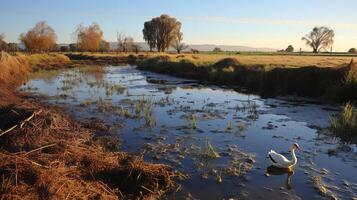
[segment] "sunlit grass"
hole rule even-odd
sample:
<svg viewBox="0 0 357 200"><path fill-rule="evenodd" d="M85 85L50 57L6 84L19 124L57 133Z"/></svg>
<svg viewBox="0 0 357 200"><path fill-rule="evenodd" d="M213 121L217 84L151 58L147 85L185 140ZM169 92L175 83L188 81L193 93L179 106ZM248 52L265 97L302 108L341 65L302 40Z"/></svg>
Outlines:
<svg viewBox="0 0 357 200"><path fill-rule="evenodd" d="M336 116L332 117L330 121L331 125L330 125L333 132L338 135L343 136L357 136L357 110L354 106L349 103L347 103L344 108L342 112Z"/></svg>

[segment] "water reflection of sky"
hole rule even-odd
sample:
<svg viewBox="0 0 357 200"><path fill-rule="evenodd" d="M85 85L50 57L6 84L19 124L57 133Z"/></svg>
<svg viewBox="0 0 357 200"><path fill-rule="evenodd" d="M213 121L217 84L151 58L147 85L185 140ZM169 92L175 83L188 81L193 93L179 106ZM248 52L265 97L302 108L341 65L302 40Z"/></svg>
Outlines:
<svg viewBox="0 0 357 200"><path fill-rule="evenodd" d="M245 177L222 176L222 183L217 183L215 177L210 175L208 179L202 179L202 170L197 170L198 157L189 155L180 160L181 164L176 164L169 160L163 159L155 160L152 155L145 155L146 159L155 162L164 162L179 170L187 173L191 176L189 180L182 182L183 190L176 196L186 196L189 192L194 198L207 199L218 199L234 197L247 198L296 198L311 199L319 197L309 181L312 176L323 176L323 180L328 184L343 188L343 179L351 183L351 187L343 191L336 191L341 198L352 197L357 190L357 173L350 173L356 171L357 161L356 146L346 146L337 140L318 133L317 127L327 128L330 114L336 113L336 106L322 105L303 100L269 99L261 99L257 96L238 93L232 90L222 89L215 86L202 86L194 82L148 72L139 71L131 67L106 67L103 73L74 69L62 71L51 78L42 79L41 76L28 82L23 89L48 96L47 102L66 105L68 113L79 119L95 117L103 119L108 125L120 123L124 124L124 129L115 128L111 131L123 140L122 149L129 152L138 153L144 152L147 144L158 145L162 143L170 144L179 143L182 148L192 145L203 147L207 138L214 148L223 155L220 159L207 162L203 164L219 170L225 166L233 158L224 154L230 147L235 146L240 150L253 155L256 161L252 170ZM143 95L154 102L159 102L169 98L169 102L161 104L154 104L153 114L156 120L156 125L154 129L141 128L143 119L127 119L111 113L98 112L95 102L102 98L115 106L122 106L130 110L130 102L140 100ZM292 189L288 190L286 186L287 174L268 176L264 175L269 164L265 154L271 149L286 153L293 142L298 142L305 152L298 155L299 162L295 172L291 177ZM191 123L184 117L193 113L197 114L199 118L197 124L198 130L192 131L180 128ZM120 85L126 89L108 96L101 83ZM242 107L252 103L256 106L257 115L255 119L250 118L247 110L243 111ZM204 120L199 117L206 113L218 113L220 117L209 120ZM244 124L246 129L238 134L238 124ZM147 79L154 80L160 80L162 84L148 83ZM226 130L231 122L233 129L229 134ZM331 149L336 150L336 155L326 154ZM83 107L83 103L91 101L90 106Z"/></svg>

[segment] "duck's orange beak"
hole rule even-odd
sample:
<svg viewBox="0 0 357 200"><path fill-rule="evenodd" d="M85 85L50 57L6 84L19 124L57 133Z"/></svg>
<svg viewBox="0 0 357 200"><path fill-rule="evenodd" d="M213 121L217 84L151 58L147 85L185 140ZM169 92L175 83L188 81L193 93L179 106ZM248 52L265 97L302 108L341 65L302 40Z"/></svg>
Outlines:
<svg viewBox="0 0 357 200"><path fill-rule="evenodd" d="M298 149L299 153L302 153L302 148L299 147Z"/></svg>

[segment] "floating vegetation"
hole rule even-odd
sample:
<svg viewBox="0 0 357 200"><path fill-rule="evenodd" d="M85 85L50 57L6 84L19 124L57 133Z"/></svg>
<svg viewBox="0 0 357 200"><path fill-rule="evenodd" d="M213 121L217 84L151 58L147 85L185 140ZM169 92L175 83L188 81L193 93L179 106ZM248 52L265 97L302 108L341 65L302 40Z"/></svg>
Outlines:
<svg viewBox="0 0 357 200"><path fill-rule="evenodd" d="M227 125L226 130L227 132L231 132L233 130L233 126L232 122L229 122Z"/></svg>
<svg viewBox="0 0 357 200"><path fill-rule="evenodd" d="M347 103L344 108L342 112L336 116L332 117L330 121L330 126L332 131L336 134L342 136L352 137L356 137L357 135L357 110L354 106L349 103Z"/></svg>
<svg viewBox="0 0 357 200"><path fill-rule="evenodd" d="M103 82L102 86L104 87L106 95L108 96L112 96L114 93L120 95L118 94L123 94L123 93L125 90L125 88L120 85L116 84L113 82L103 81Z"/></svg>
<svg viewBox="0 0 357 200"><path fill-rule="evenodd" d="M246 125L243 123L239 123L238 125L238 129L239 133L240 133L246 130Z"/></svg>
<svg viewBox="0 0 357 200"><path fill-rule="evenodd" d="M335 193L330 190L326 184L322 181L322 177L320 176L314 176L310 178L314 188L318 191L320 195L329 199L333 199L335 200L339 199Z"/></svg>
<svg viewBox="0 0 357 200"><path fill-rule="evenodd" d="M132 116L129 110L126 109L121 106L114 106L111 100L105 100L101 98L99 98L99 99L96 103L96 107L97 107L99 111L109 114L116 114L123 117L127 118L131 118Z"/></svg>
<svg viewBox="0 0 357 200"><path fill-rule="evenodd" d="M229 175L236 176L242 176L246 174L252 169L255 162L255 160L253 156L244 152L240 150L234 145L231 145L227 150L228 154L231 158L229 162L227 167L225 169L225 173Z"/></svg>
<svg viewBox="0 0 357 200"><path fill-rule="evenodd" d="M151 129L155 127L156 125L156 120L154 116L151 115L145 118L145 123L146 127L149 127Z"/></svg>
<svg viewBox="0 0 357 200"><path fill-rule="evenodd" d="M190 128L194 130L197 129L197 121L198 119L196 114L195 113L191 113L193 114L189 115L187 119L188 119L190 126Z"/></svg>
<svg viewBox="0 0 357 200"><path fill-rule="evenodd" d="M258 119L259 115L258 108L259 108L259 104L258 106L255 101L248 100L247 102L242 102L241 105L238 105L234 108L236 112L247 112L247 118L254 121Z"/></svg>
<svg viewBox="0 0 357 200"><path fill-rule="evenodd" d="M208 139L206 139L205 146L204 150L203 150L202 154L205 158L216 159L221 157L217 151L216 152Z"/></svg>

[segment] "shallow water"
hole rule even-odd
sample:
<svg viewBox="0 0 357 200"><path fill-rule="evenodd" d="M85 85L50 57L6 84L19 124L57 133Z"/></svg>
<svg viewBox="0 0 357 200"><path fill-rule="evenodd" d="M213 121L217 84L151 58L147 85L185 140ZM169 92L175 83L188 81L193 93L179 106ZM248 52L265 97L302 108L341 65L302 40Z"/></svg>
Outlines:
<svg viewBox="0 0 357 200"><path fill-rule="evenodd" d="M342 199L356 197L357 191L357 149L355 145L348 145L328 135L327 128L330 116L342 109L335 105L323 105L303 99L287 98L262 99L258 96L245 94L215 86L201 85L193 81L137 70L129 65L119 67L89 68L70 69L51 73L35 74L22 89L36 95L40 95L44 102L62 106L69 114L78 119L96 118L102 120L111 128L109 132L121 140L120 149L126 151L144 155L145 160L157 163L165 163L190 176L187 180L179 181L181 187L179 191L168 194L167 198L210 199L236 198L243 199L321 199L321 195L315 190L311 181L312 176L321 176L328 192ZM265 174L269 164L266 154L271 149L284 153L290 158L288 151L293 142L297 142L304 150L302 154L297 154L298 162L293 173Z"/></svg>

